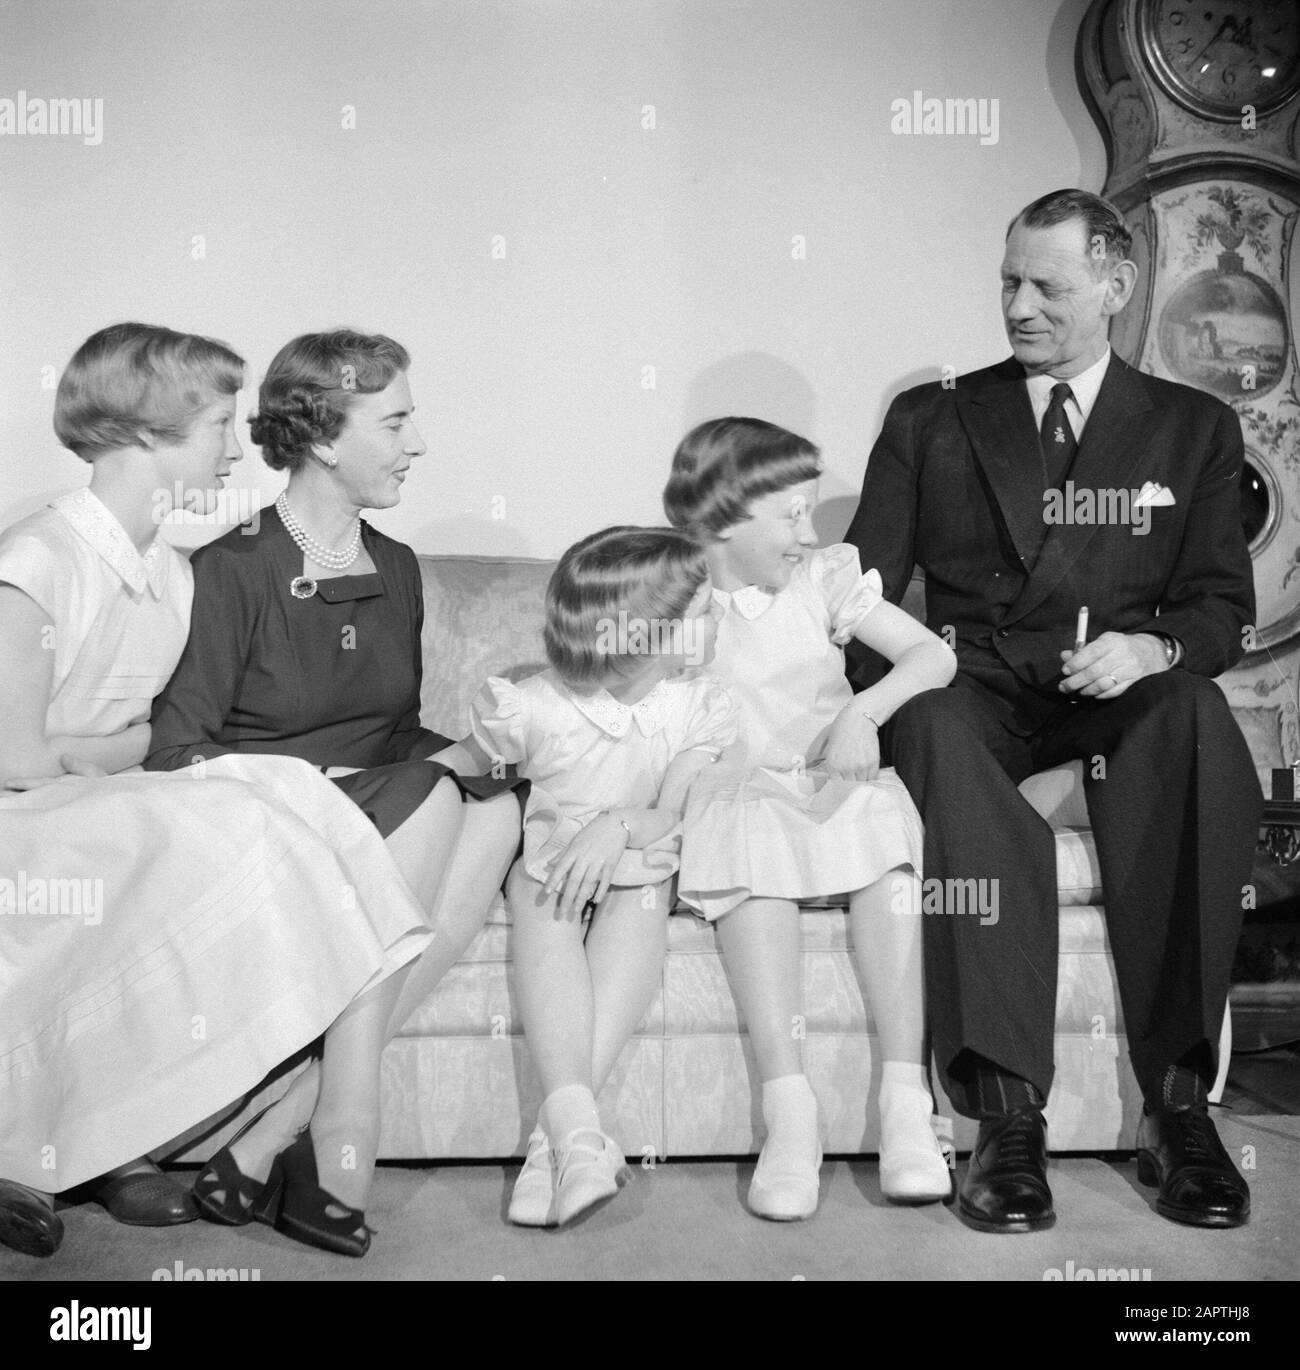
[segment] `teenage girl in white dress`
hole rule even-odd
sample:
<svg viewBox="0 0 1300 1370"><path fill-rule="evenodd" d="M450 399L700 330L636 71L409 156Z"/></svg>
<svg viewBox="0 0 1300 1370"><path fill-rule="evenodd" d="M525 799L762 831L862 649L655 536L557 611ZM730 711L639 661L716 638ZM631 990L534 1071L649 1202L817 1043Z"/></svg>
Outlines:
<svg viewBox="0 0 1300 1370"><path fill-rule="evenodd" d="M872 1006L884 1063L880 1100L882 1189L888 1198L904 1202L934 1201L949 1194L949 1173L931 1126L932 1102L923 1052L920 903L921 824L913 803L894 771L879 769L878 728L911 695L949 683L956 663L946 644L904 612L883 601L878 573L861 571L856 550L843 544L816 551L811 521L822 466L815 446L761 419L728 418L701 424L678 447L664 500L669 519L705 545L717 603L723 612L712 670L732 688L741 708L741 742L693 785L685 826L680 887L682 898L717 923L718 937L757 1063L767 1135L749 1191L750 1206L762 1217L790 1220L809 1216L816 1208L821 1155L817 1102L804 1071L795 1023L801 1013L798 899L847 893L855 958ZM845 678L841 645L853 636L895 663L883 680L855 698Z"/></svg>

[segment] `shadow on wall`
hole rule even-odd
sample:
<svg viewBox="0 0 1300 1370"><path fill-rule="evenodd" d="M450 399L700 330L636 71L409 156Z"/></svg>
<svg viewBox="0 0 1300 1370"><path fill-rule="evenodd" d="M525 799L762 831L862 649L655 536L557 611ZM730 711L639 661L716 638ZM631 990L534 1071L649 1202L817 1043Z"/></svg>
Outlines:
<svg viewBox="0 0 1300 1370"><path fill-rule="evenodd" d="M859 495L846 495L824 500L817 506L813 516L813 526L818 538L819 547L842 542L858 506Z"/></svg>
<svg viewBox="0 0 1300 1370"><path fill-rule="evenodd" d="M1064 0L1051 27L1046 52L1046 72L1048 88L1077 144L1079 156L1079 170L1075 185L1099 193L1107 177L1107 156L1102 132L1090 121L1078 121L1071 117L1071 111L1077 108L1080 92L1087 89L1078 48L1080 31L1091 0ZM1041 194L1053 187L1045 187Z"/></svg>
<svg viewBox="0 0 1300 1370"><path fill-rule="evenodd" d="M705 420L727 416L760 418L816 442L814 427L815 401L812 387L800 372L775 356L759 352L748 352L726 358L705 369L687 389L683 434ZM840 515L833 507L847 502L834 500L816 510L813 521L820 543L828 542L826 531ZM845 527L852 511L842 517ZM826 516L826 509L832 509L830 520Z"/></svg>
<svg viewBox="0 0 1300 1370"><path fill-rule="evenodd" d="M748 352L726 358L706 368L688 387L686 395L683 434L705 420L729 416L761 418L816 442L814 428L815 402L812 388L802 374L777 357L762 352Z"/></svg>
<svg viewBox="0 0 1300 1370"><path fill-rule="evenodd" d="M858 489L851 494L824 500L817 508L813 522L821 544L825 545L842 541L855 514L860 500L860 482L865 477L866 457L879 434L870 433L862 435L861 448L864 455L864 464L858 479ZM940 378L933 367L916 371L893 382L884 394L880 413L882 422L890 404L903 392L920 385L934 382Z"/></svg>

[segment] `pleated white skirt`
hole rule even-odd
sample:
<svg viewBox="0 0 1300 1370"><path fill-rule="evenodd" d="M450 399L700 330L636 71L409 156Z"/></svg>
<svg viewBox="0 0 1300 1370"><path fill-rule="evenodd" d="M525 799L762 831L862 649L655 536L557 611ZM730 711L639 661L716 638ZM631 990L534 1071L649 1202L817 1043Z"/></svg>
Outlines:
<svg viewBox="0 0 1300 1370"><path fill-rule="evenodd" d="M51 1192L67 1189L163 1144L248 1091L271 1069L321 1034L356 995L420 954L433 933L377 832L355 805L310 764L293 758L230 755L181 772L127 774L103 779L65 778L32 791L0 797L0 1176Z"/></svg>

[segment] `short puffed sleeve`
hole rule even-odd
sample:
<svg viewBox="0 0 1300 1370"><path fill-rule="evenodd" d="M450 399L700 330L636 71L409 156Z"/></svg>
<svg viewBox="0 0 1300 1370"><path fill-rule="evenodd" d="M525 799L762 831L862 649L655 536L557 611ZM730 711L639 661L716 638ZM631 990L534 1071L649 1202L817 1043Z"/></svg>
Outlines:
<svg viewBox="0 0 1300 1370"><path fill-rule="evenodd" d="M526 704L517 685L502 677L490 677L472 702L470 708L470 733L476 743L494 761L499 759L506 764L521 764L527 759L528 720Z"/></svg>
<svg viewBox="0 0 1300 1370"><path fill-rule="evenodd" d="M831 641L842 646L851 639L862 620L883 599L883 584L878 570L861 571L858 548L848 544L835 544L813 554L809 567L810 580L822 599L828 613Z"/></svg>
<svg viewBox="0 0 1300 1370"><path fill-rule="evenodd" d="M735 741L738 733L738 708L734 697L720 679L703 672L691 681L693 709L684 735L682 750L700 749L718 755Z"/></svg>
<svg viewBox="0 0 1300 1370"><path fill-rule="evenodd" d="M68 567L60 565L50 546L38 536L19 531L0 538L0 582L13 586L28 596L55 622L60 618L63 585L68 578Z"/></svg>

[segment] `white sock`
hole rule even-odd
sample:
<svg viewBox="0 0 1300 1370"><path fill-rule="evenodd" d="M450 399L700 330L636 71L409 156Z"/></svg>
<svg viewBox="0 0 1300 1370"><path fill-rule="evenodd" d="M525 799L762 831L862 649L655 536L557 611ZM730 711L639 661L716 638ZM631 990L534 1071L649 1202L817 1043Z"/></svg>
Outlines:
<svg viewBox="0 0 1300 1370"><path fill-rule="evenodd" d="M553 1144L560 1143L575 1131L586 1130L598 1133L602 1131L600 1118L593 1093L587 1086L575 1084L561 1087L548 1096L542 1106L539 1121Z"/></svg>
<svg viewBox="0 0 1300 1370"><path fill-rule="evenodd" d="M765 1160L770 1163L786 1158L799 1165L814 1164L819 1143L817 1099L805 1074L799 1073L764 1082L762 1088L762 1111L768 1134L764 1149Z"/></svg>
<svg viewBox="0 0 1300 1370"><path fill-rule="evenodd" d="M910 1149L933 1150L936 1143L931 1123L933 1104L926 1071L923 1065L897 1061L884 1061L879 1102L881 1124L881 1150Z"/></svg>

